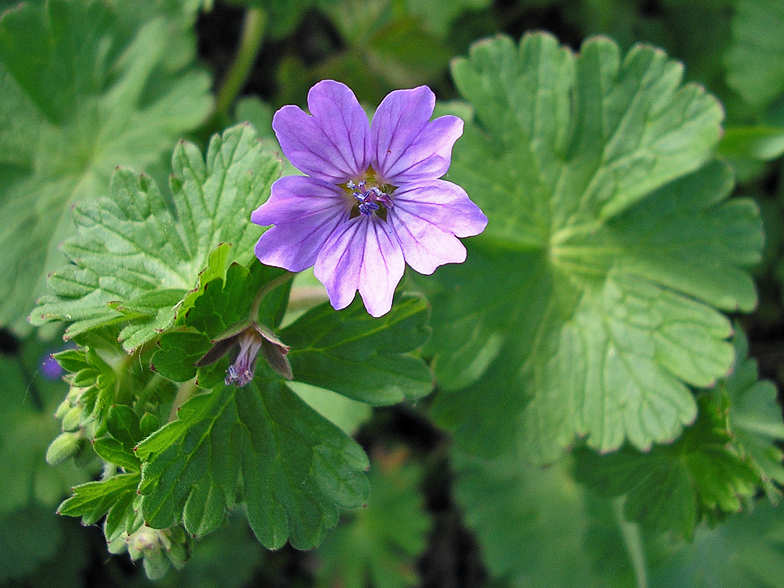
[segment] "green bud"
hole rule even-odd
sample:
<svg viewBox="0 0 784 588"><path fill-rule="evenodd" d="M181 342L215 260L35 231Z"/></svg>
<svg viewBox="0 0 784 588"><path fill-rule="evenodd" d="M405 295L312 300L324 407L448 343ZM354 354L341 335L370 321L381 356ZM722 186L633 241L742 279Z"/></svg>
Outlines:
<svg viewBox="0 0 784 588"><path fill-rule="evenodd" d="M66 412L62 419L62 427L63 431L69 432L77 431L80 427L81 418L83 410L81 406L74 406Z"/></svg>
<svg viewBox="0 0 784 588"><path fill-rule="evenodd" d="M69 401L66 399L59 405L56 411L54 416L58 419L63 419L65 415L72 407Z"/></svg>
<svg viewBox="0 0 784 588"><path fill-rule="evenodd" d="M80 449L81 435L70 432L64 432L55 439L50 445L46 454L46 461L51 465L58 465L66 461L78 453Z"/></svg>

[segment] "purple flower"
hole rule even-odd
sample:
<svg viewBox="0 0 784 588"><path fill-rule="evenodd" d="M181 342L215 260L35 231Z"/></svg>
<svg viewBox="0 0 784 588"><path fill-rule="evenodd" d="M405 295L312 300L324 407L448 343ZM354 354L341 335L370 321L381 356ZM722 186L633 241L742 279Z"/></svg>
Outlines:
<svg viewBox="0 0 784 588"><path fill-rule="evenodd" d="M238 353L229 367L224 381L226 385L234 384L238 387L244 387L252 380L255 374L255 368L259 351L275 372L289 380L293 377L290 365L286 356L290 348L279 340L272 330L256 322L237 324L226 333L214 341L213 347L194 364L199 367L211 365L226 355L229 351L238 347Z"/></svg>
<svg viewBox="0 0 784 588"><path fill-rule="evenodd" d="M463 131L463 121L456 116L443 116L430 122L435 103L434 93L426 86L392 92L380 103L371 125L351 89L338 82L326 79L312 87L307 97L312 117L296 106L285 106L275 113L272 125L283 151L292 164L308 176L286 176L274 182L269 200L252 213L251 220L258 225L275 225L261 236L254 251L260 262L298 272L314 265L315 276L325 285L333 308L342 309L350 304L358 289L369 313L376 318L390 311L394 291L403 275L406 263L419 273L430 274L441 264L464 262L467 253L458 238L481 234L488 220L460 186L441 179L450 165L452 147Z"/></svg>

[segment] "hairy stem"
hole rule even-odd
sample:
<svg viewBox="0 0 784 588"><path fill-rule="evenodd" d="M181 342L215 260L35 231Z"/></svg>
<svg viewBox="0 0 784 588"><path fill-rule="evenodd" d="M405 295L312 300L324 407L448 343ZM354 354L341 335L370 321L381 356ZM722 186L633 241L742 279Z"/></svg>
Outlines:
<svg viewBox="0 0 784 588"><path fill-rule="evenodd" d="M619 528L621 532L624 544L632 565L635 577L637 588L648 588L646 565L646 561L642 538L638 525L627 520L623 512L624 497L619 497L612 501L613 511Z"/></svg>
<svg viewBox="0 0 784 588"><path fill-rule="evenodd" d="M134 410L136 414L141 416L144 412L145 405L152 395L158 390L158 386L165 380L163 377L156 373L150 379L142 390L137 396L136 406Z"/></svg>
<svg viewBox="0 0 784 588"><path fill-rule="evenodd" d="M168 422L173 422L177 417L178 409L192 396L196 389L196 377L186 382L183 382L180 386L176 396L172 405L168 419Z"/></svg>
<svg viewBox="0 0 784 588"><path fill-rule="evenodd" d="M287 272L266 284L259 290L254 299L249 314L250 321L255 321L258 319L258 315L261 303L264 297L270 292L282 285L293 279L296 274L288 271Z"/></svg>
<svg viewBox="0 0 784 588"><path fill-rule="evenodd" d="M267 20L267 13L262 8L249 8L245 15L242 34L236 56L219 90L212 119L216 121L226 116L234 100L242 88L253 65L263 42Z"/></svg>

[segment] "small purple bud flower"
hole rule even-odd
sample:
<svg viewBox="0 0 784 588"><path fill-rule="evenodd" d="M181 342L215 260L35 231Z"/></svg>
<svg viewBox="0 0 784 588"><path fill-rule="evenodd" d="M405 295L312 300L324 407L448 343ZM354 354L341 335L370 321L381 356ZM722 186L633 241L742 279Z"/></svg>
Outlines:
<svg viewBox="0 0 784 588"><path fill-rule="evenodd" d="M229 367L224 381L226 385L234 385L238 387L244 387L253 379L259 352L274 371L285 378L290 380L293 376L290 365L286 356L290 348L281 342L273 332L265 326L255 323L251 323L237 332L233 331L226 336L215 341L214 345L196 364L199 368L216 362L233 348L239 346L239 351L233 362Z"/></svg>
<svg viewBox="0 0 784 588"><path fill-rule="evenodd" d="M48 380L57 380L63 375L64 371L63 369L51 353L45 355L41 362L40 367L41 374Z"/></svg>
<svg viewBox="0 0 784 588"><path fill-rule="evenodd" d="M488 220L460 186L440 179L450 167L452 147L463 131L463 120L454 116L443 116L431 121L436 95L426 86L392 92L380 103L371 124L351 90L340 82L325 80L312 87L307 97L311 116L296 106L285 106L276 112L272 125L283 151L292 164L308 176L286 176L274 182L269 200L252 213L251 220L258 225L275 225L261 236L254 251L261 262L297 273L314 265L315 276L325 285L333 308L340 310L350 304L358 290L369 313L377 318L390 310L395 289L403 275L406 263L419 273L430 274L441 264L465 262L466 250L458 238L473 236L483 232Z"/></svg>

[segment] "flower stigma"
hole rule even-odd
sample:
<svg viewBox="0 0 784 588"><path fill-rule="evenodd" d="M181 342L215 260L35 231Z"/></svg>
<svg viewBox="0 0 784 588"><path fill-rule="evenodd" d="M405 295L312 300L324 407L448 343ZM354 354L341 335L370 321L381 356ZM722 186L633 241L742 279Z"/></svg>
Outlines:
<svg viewBox="0 0 784 588"><path fill-rule="evenodd" d="M390 195L396 187L386 184L378 185L374 179L361 179L357 181L350 180L344 185L344 189L353 199L354 206L351 216L352 218L361 215L367 217L373 216L374 214L383 220L387 219L387 210L393 207L393 205ZM375 173L372 168L368 170L368 176L375 179Z"/></svg>

